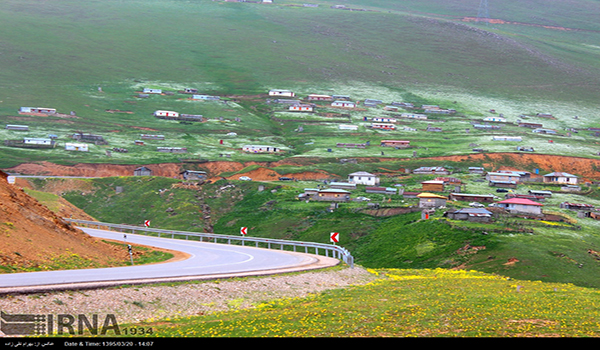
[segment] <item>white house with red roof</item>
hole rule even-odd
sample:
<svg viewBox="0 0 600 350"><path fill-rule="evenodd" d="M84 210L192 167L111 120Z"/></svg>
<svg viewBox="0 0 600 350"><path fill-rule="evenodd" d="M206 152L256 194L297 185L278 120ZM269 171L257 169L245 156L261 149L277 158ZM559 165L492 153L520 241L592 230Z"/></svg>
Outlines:
<svg viewBox="0 0 600 350"><path fill-rule="evenodd" d="M529 199L523 198L512 198L497 202L497 206L503 208L511 213L516 214L524 214L539 215L543 215L542 210L542 204L536 202Z"/></svg>

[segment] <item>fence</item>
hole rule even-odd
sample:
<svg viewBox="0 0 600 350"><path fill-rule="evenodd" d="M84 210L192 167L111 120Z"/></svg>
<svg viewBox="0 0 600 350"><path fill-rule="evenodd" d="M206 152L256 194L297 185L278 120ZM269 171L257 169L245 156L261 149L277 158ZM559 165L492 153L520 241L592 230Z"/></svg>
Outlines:
<svg viewBox="0 0 600 350"><path fill-rule="evenodd" d="M95 226L99 229L102 227L109 229L115 229L121 232L130 230L132 234L138 233L143 234L155 233L160 237L163 235L174 239L197 240L202 242L205 238L207 242L232 244L232 242L240 242L243 247L247 243L254 242L255 246L270 249L274 249L278 247L281 251L285 248L293 250L295 253L299 249L304 249L304 253L314 252L315 255L322 253L327 257L335 258L343 261L352 268L354 267L354 259L348 250L342 247L331 244L274 239L255 237L226 235L210 233L202 233L142 227L130 225L116 224L82 220L63 218L65 221L89 227Z"/></svg>

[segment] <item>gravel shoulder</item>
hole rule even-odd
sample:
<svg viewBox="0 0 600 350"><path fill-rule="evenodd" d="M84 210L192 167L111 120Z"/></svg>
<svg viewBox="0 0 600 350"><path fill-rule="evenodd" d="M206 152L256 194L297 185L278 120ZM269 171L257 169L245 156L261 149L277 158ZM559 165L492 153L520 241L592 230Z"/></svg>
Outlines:
<svg viewBox="0 0 600 350"><path fill-rule="evenodd" d="M55 292L48 293L5 295L0 297L0 310L9 314L72 314L99 315L114 314L119 324L202 315L220 311L249 308L261 303L283 298L302 297L328 290L342 288L353 285L362 285L379 278L360 266L355 268L343 267L299 273L243 278L226 279L167 285L151 285Z"/></svg>

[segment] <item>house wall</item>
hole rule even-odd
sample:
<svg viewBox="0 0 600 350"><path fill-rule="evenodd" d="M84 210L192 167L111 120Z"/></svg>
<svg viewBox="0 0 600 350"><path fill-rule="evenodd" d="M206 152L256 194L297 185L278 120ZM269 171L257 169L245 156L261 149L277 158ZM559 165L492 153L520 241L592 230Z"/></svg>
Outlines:
<svg viewBox="0 0 600 350"><path fill-rule="evenodd" d="M445 199L437 198L420 198L419 207L422 208L441 207L446 205L446 201Z"/></svg>

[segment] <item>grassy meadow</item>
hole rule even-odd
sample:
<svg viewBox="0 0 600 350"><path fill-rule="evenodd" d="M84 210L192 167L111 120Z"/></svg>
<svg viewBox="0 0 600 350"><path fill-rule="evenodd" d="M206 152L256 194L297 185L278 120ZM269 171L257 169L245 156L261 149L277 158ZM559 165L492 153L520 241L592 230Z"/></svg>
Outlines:
<svg viewBox="0 0 600 350"><path fill-rule="evenodd" d="M23 162L44 160L65 164L85 162L143 164L178 161L181 155L157 153L155 147L188 147L188 158L217 159L226 154L234 161L254 160L258 157L240 153L240 147L247 143L268 143L282 148L287 156L334 157L381 156L380 150L335 150L336 142L377 144L382 138L405 138L414 142L421 157L468 153L472 142L492 152L513 151L517 145L491 142L492 134L519 134L543 153L588 156L596 156L595 138L587 133L564 138L548 147L547 138L513 126L521 114L552 113L557 119L539 121L563 134L564 129L597 126L596 89L598 85L598 32L589 18L595 3L581 0L570 9L540 7L519 12L520 2L510 1L489 10L510 23L489 25L459 20L476 14L478 3L463 0L451 6L439 1L390 3L381 1L349 2L347 6L368 11L350 11L329 8L333 3L317 0L318 7L304 7L287 0L270 4L236 3L203 0L189 1L170 0L81 2L68 0L50 2L8 0L0 4L0 30L6 34L1 45L7 54L1 55L0 122L30 126L29 132L0 130L2 140L58 135L58 148L50 150L17 149L0 145L3 155L0 165L5 169ZM300 99L310 93L350 95L356 101L372 98L383 100L385 105L350 111L350 123L358 125L358 132L338 130L338 123L313 115L287 112L284 106L267 103L266 92L272 88L292 89ZM401 120L397 132L380 132L369 129L365 118L391 115L382 108L395 100L457 109L455 116L430 115L428 121ZM64 145L76 131L102 135L109 145L91 145L88 153L64 151ZM510 124L495 132L464 131L489 113L491 108L504 115ZM206 116L206 123L183 123L154 119L152 113L159 109ZM65 114L75 111L77 118L37 117L17 115L20 106L52 107ZM197 88L199 93L223 96L223 101L189 101L188 96L176 92L188 87ZM147 143L146 148L132 145L144 133L165 135L165 141ZM175 92L171 95L136 97L145 86ZM540 21L555 26L575 27L571 31L540 27ZM441 127L444 135L425 132L428 124ZM128 149L128 153L105 154L113 147ZM316 112L341 112L322 105ZM391 155L405 158L413 152L399 151ZM277 160L281 157L264 155L259 160ZM566 16L574 17L574 21L563 23ZM130 113L110 113L106 110L118 110ZM237 137L225 136L234 131Z"/></svg>
<svg viewBox="0 0 600 350"><path fill-rule="evenodd" d="M443 269L375 269L370 271L381 278L366 285L328 291L310 297L278 300L256 304L247 309L238 309L233 305L231 310L202 316L143 321L133 326L152 330L155 337L294 337L298 338L327 337L481 337L486 338L509 337L598 337L598 309L592 306L598 301L598 291L565 284L521 281L474 271L454 271Z"/></svg>
<svg viewBox="0 0 600 350"><path fill-rule="evenodd" d="M491 152L515 152L517 146L534 147L536 153L597 158L600 146L590 127L599 127L600 39L599 1L583 0L550 3L540 0L490 2L491 23L478 23L464 18L477 16L479 0L425 1L344 0L350 10L330 8L339 3L327 0L310 1L314 8L289 0L277 0L272 4L195 0L3 0L0 4L0 123L30 126L28 132L0 128L0 141L57 135L58 147L46 150L15 148L0 143L0 169L8 169L22 163L43 161L71 165L81 163L158 164L188 158L244 162L292 159L304 166L280 166L275 169L282 175L322 170L341 180L354 171L394 171L381 185L402 184L407 191L418 190L421 182L434 176L405 175L404 169L419 166L449 166L466 183L466 193L490 193L488 185L464 170L482 164L472 161L451 164L423 158L473 153L475 147ZM298 201L298 195L318 182L265 182L261 192L257 182L219 181L194 189L177 188L179 180L155 177L114 177L82 180L85 190L76 186L60 195L100 221L138 225L150 218L155 228L234 234L247 225L250 235L327 243L332 227L342 234L340 244L355 254L356 262L382 278L366 286L335 290L314 297L257 304L251 309L183 319L149 320L139 325L156 328L158 336L175 337L343 337L352 336L381 337L438 336L447 337L598 336L597 299L599 261L590 251L600 251L599 222L558 207L564 201L600 204L598 188L585 188L589 193L555 193L543 208L563 216L564 222L546 222L500 217L492 225L454 221L437 212L428 220L420 220L420 212L384 217L367 211L367 202L351 202L331 212L328 203ZM319 102L315 113L295 113L266 95L270 89L290 89L301 99L310 94L349 95L353 101L382 100L381 106L341 110ZM402 113L422 110L384 111L394 101L456 109L455 115L428 114L425 121L398 117ZM89 152L68 152L63 147L75 132L101 134L109 145L89 144ZM386 209L416 206L418 200L366 193L361 186L351 195L368 197ZM51 207L58 204L56 195L48 195L53 180L34 179L30 193ZM183 122L154 118L156 109L204 116L204 122ZM240 147L247 144L268 144L283 149L282 155L243 154ZM495 130L478 130L472 126L486 117L501 114L508 120ZM60 115L42 117L17 114L20 106L56 108ZM369 128L372 117L396 117L396 131L380 131ZM199 94L218 95L221 101L195 101L177 91L195 87ZM411 149L398 149L378 147L381 139L411 140ZM516 124L520 120L556 130L558 135L537 134ZM340 165L340 158L384 158L388 161ZM166 140L145 140L144 147L133 143L143 134L164 135ZM187 147L186 154L160 153L155 147ZM140 97L139 93L147 87L173 93ZM493 141L493 136L522 136L522 142ZM366 148L337 148L336 143L368 143ZM519 192L547 188L538 183L519 187ZM339 124L357 125L357 131L339 130ZM318 113L348 113L335 119ZM106 153L114 148L127 148L127 153ZM463 252L466 246L486 247L480 250ZM537 118L536 113L551 113L553 118ZM463 208L469 204L456 202L449 207ZM426 131L429 126L442 128L442 132Z"/></svg>

